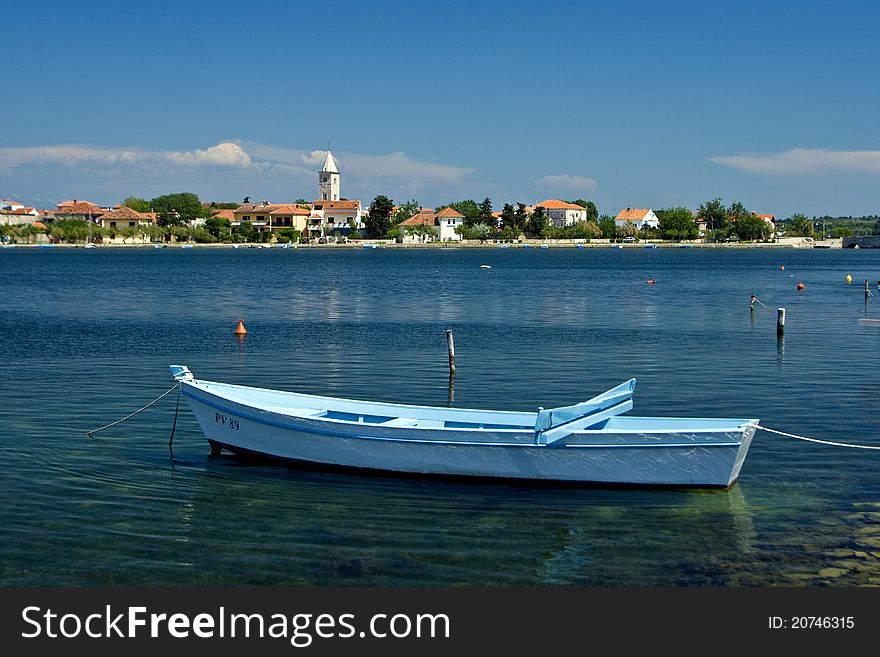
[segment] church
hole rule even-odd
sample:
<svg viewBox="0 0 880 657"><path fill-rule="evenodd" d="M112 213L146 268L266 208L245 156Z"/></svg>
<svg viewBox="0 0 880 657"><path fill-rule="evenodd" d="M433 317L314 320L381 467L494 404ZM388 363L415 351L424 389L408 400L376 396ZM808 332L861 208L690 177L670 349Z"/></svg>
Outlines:
<svg viewBox="0 0 880 657"><path fill-rule="evenodd" d="M341 198L341 175L331 151L328 148L322 168L318 173L318 197L312 204L312 209L308 220L307 229L309 237L337 237L348 236L355 226L358 231L363 228L363 211L359 200L349 200Z"/></svg>

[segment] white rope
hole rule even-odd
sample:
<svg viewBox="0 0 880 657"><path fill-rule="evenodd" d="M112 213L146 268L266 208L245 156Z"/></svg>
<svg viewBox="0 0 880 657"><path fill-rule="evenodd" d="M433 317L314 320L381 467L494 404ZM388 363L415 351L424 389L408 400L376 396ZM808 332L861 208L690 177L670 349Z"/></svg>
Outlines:
<svg viewBox="0 0 880 657"><path fill-rule="evenodd" d="M759 299L755 295L754 299L756 303L757 303L764 308L771 312L775 312L777 311L765 304Z"/></svg>
<svg viewBox="0 0 880 657"><path fill-rule="evenodd" d="M96 429L85 432L90 438L93 434L114 426L136 415L152 406L179 387L179 382L178 382L168 390L158 397L146 405L124 417L111 423Z"/></svg>
<svg viewBox="0 0 880 657"><path fill-rule="evenodd" d="M783 436L805 441L822 444L840 447L873 450L880 450L880 446L859 445L857 444L845 443L816 439L798 435L773 429L757 424L753 425L758 429Z"/></svg>

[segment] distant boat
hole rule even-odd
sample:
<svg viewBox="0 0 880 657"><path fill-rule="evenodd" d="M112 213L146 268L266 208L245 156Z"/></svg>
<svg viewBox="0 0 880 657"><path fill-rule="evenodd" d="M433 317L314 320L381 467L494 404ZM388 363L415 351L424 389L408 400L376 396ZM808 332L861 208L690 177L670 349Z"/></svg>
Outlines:
<svg viewBox="0 0 880 657"><path fill-rule="evenodd" d="M540 248L545 249L549 248L549 245L543 244L542 245L541 243Z"/></svg>
<svg viewBox="0 0 880 657"><path fill-rule="evenodd" d="M374 249L377 248L377 244L373 244L367 243L369 244L363 244L363 248L370 248Z"/></svg>
<svg viewBox="0 0 880 657"><path fill-rule="evenodd" d="M508 244L502 244L498 247L501 248L510 248L510 245Z"/></svg>
<svg viewBox="0 0 880 657"><path fill-rule="evenodd" d="M531 247L531 245L527 244L525 244L521 247L524 249L532 248Z"/></svg>
<svg viewBox="0 0 880 657"><path fill-rule="evenodd" d="M643 248L652 249L656 248L658 247L654 244L647 244L643 246L645 247Z"/></svg>
<svg viewBox="0 0 880 657"><path fill-rule="evenodd" d="M238 244L232 244L232 248L235 249L239 249L240 247L240 245Z"/></svg>
<svg viewBox="0 0 880 657"><path fill-rule="evenodd" d="M93 243L88 243L84 245L84 248L89 249L93 249L97 248L95 244Z"/></svg>
<svg viewBox="0 0 880 657"><path fill-rule="evenodd" d="M482 269L490 269L492 268L491 265L485 264L480 264L479 268L480 267Z"/></svg>
<svg viewBox="0 0 880 657"><path fill-rule="evenodd" d="M692 248L692 245L688 244L683 244L679 245L679 248Z"/></svg>
<svg viewBox="0 0 880 657"><path fill-rule="evenodd" d="M165 246L161 244L154 244L153 247L154 249L158 249L165 248Z"/></svg>
<svg viewBox="0 0 880 657"><path fill-rule="evenodd" d="M51 243L47 244L40 244L39 247L42 248L55 248L56 245Z"/></svg>
<svg viewBox="0 0 880 657"><path fill-rule="evenodd" d="M7 249L16 248L17 245L13 244L3 244L2 247L3 248Z"/></svg>
<svg viewBox="0 0 880 657"><path fill-rule="evenodd" d="M585 246L581 244L578 244L577 246L576 244L576 248L581 249L585 248Z"/></svg>
<svg viewBox="0 0 880 657"><path fill-rule="evenodd" d="M327 397L243 386L196 379L187 367L173 364L170 368L215 454L223 451L330 467L418 474L651 486L704 487L729 487L739 476L757 425L757 420L624 416L633 406L634 378L584 402L570 406L523 412L420 406Z"/></svg>
<svg viewBox="0 0 880 657"><path fill-rule="evenodd" d="M193 248L193 245L191 244L185 244L180 247L181 248L185 249L189 249Z"/></svg>

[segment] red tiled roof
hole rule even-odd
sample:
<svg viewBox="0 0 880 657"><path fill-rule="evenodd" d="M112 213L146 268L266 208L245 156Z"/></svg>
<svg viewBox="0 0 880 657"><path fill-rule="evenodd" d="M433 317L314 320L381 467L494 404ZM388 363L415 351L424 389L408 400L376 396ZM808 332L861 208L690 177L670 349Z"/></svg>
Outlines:
<svg viewBox="0 0 880 657"><path fill-rule="evenodd" d="M212 217L230 220L234 220L234 210L228 209L221 209L212 211Z"/></svg>
<svg viewBox="0 0 880 657"><path fill-rule="evenodd" d="M766 220L775 221L775 215L771 214L757 214L758 217Z"/></svg>
<svg viewBox="0 0 880 657"><path fill-rule="evenodd" d="M60 210L65 209L72 206L79 206L83 204L93 207L100 210L99 206L89 201L73 199L68 201L63 202L57 205L57 209Z"/></svg>
<svg viewBox="0 0 880 657"><path fill-rule="evenodd" d="M546 200L535 205L535 207L542 207L546 209L560 209L581 210L585 209L581 206L555 199L551 200Z"/></svg>
<svg viewBox="0 0 880 657"><path fill-rule="evenodd" d="M431 210L426 212L420 212L405 220L400 222L399 226L408 226L427 225L432 226L437 223L437 216Z"/></svg>
<svg viewBox="0 0 880 657"><path fill-rule="evenodd" d="M269 214L288 214L309 216L309 210L297 204L282 204L275 207Z"/></svg>
<svg viewBox="0 0 880 657"><path fill-rule="evenodd" d="M621 211L615 218L615 220L638 221L642 221L651 210L649 209L638 209L628 208Z"/></svg>
<svg viewBox="0 0 880 657"><path fill-rule="evenodd" d="M450 207L446 207L435 215L438 217L448 218L450 217L455 218L464 218L464 215L458 212L454 209Z"/></svg>
<svg viewBox="0 0 880 657"><path fill-rule="evenodd" d="M138 212L127 206L120 206L119 208L110 212L106 213L101 216L102 221L104 220L127 219L135 219L141 221L152 221L153 219L150 213L144 213Z"/></svg>
<svg viewBox="0 0 880 657"><path fill-rule="evenodd" d="M105 211L94 204L87 202L79 202L70 204L59 205L59 207L55 212L56 215L60 214L75 215L103 215Z"/></svg>
<svg viewBox="0 0 880 657"><path fill-rule="evenodd" d="M322 205L324 210L331 209L356 209L361 205L359 200L332 201L324 200L315 200L312 205Z"/></svg>

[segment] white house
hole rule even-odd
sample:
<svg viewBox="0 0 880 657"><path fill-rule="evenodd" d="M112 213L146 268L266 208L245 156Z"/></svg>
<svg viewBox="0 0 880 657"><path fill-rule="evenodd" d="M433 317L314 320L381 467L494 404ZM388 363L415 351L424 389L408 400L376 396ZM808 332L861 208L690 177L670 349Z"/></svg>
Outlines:
<svg viewBox="0 0 880 657"><path fill-rule="evenodd" d="M771 237L775 237L776 233L777 225L775 215L771 214L759 214L755 215L766 222L770 228L770 233Z"/></svg>
<svg viewBox="0 0 880 657"><path fill-rule="evenodd" d="M423 241L429 236L405 230L410 227L424 226L429 228L432 233L430 237L431 241L438 240L443 242L460 241L463 237L455 230L463 225L464 216L452 208L448 207L436 213L430 209L422 209L416 214L400 223L399 225L403 230L403 242Z"/></svg>
<svg viewBox="0 0 880 657"><path fill-rule="evenodd" d="M587 211L582 206L558 200L545 200L545 201L535 204L534 208L542 207L553 225L557 227L571 226L578 222L587 220Z"/></svg>
<svg viewBox="0 0 880 657"><path fill-rule="evenodd" d="M40 213L33 208L27 207L19 207L15 209L0 209L0 225L16 225L33 224L39 221L41 217Z"/></svg>
<svg viewBox="0 0 880 657"><path fill-rule="evenodd" d="M438 228L440 241L457 241L461 240L461 235L455 230L463 225L465 216L448 206L436 214L436 224Z"/></svg>
<svg viewBox="0 0 880 657"><path fill-rule="evenodd" d="M0 210L14 211L15 210L24 209L25 205L19 202L9 199L4 198L0 200Z"/></svg>
<svg viewBox="0 0 880 657"><path fill-rule="evenodd" d="M621 227L628 225L634 225L638 229L645 227L657 228L659 225L659 219L651 209L642 209L626 208L619 213L615 218L615 222L616 226Z"/></svg>

